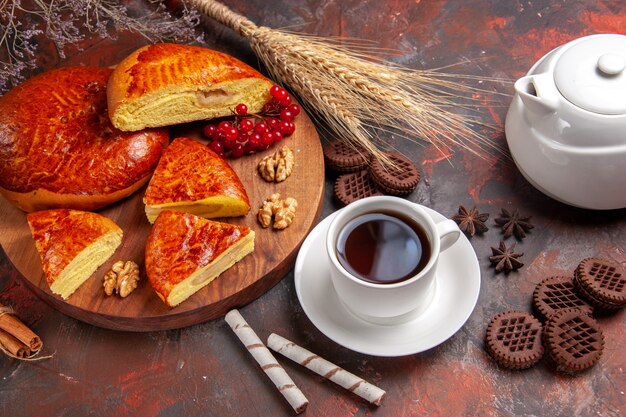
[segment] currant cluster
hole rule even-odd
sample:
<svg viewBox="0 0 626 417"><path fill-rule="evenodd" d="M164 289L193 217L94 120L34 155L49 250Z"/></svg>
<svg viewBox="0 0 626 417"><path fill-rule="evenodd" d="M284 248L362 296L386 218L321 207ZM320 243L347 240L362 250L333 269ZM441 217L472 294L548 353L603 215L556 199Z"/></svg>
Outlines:
<svg viewBox="0 0 626 417"><path fill-rule="evenodd" d="M271 99L263 108L261 114L249 114L247 104L241 103L234 108L234 121L223 120L217 124L207 124L203 130L204 136L211 141L208 145L214 152L223 157L237 158L267 149L273 144L293 134L295 130L294 118L301 112L300 106L292 103L292 98L284 88L275 85L270 88Z"/></svg>

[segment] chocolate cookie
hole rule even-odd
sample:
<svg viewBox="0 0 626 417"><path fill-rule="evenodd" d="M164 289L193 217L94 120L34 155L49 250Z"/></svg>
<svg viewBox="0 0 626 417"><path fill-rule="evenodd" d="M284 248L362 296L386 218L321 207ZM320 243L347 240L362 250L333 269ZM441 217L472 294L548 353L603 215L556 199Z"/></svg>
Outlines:
<svg viewBox="0 0 626 417"><path fill-rule="evenodd" d="M621 308L620 306L616 306L612 304L605 303L601 301L596 298L583 287L579 283L575 278L574 281L574 286L578 294L586 300L595 308L601 310L613 311Z"/></svg>
<svg viewBox="0 0 626 417"><path fill-rule="evenodd" d="M370 178L367 170L362 170L359 172L341 175L336 179L334 187L334 194L336 198L344 204L347 205L356 200L366 197L383 195L377 188Z"/></svg>
<svg viewBox="0 0 626 417"><path fill-rule="evenodd" d="M598 324L593 318L577 309L563 309L553 314L545 325L544 338L547 351L557 367L558 372L575 373L589 368L599 361L604 347L604 336Z"/></svg>
<svg viewBox="0 0 626 417"><path fill-rule="evenodd" d="M537 363L543 355L544 348L541 342L542 338L542 325L535 317L528 313L517 311L507 311L496 315L488 325L485 339L486 349L496 362L503 367L511 369L525 369Z"/></svg>
<svg viewBox="0 0 626 417"><path fill-rule="evenodd" d="M379 160L373 160L370 165L369 170L370 176L379 189L387 194L400 196L410 194L418 185L420 178L420 174L414 163L402 154L395 152L387 152L387 156L393 164L391 165L385 165Z"/></svg>
<svg viewBox="0 0 626 417"><path fill-rule="evenodd" d="M533 307L540 315L546 321L550 316L561 309L570 308L577 308L589 315L592 313L593 309L579 294L575 289L573 281L571 277L561 276L554 276L545 279L536 286L533 295Z"/></svg>
<svg viewBox="0 0 626 417"><path fill-rule="evenodd" d="M626 306L626 274L624 270L620 265L605 259L597 258L586 258L578 266L575 272L574 282L579 292L595 306L600 308L612 310L619 309Z"/></svg>
<svg viewBox="0 0 626 417"><path fill-rule="evenodd" d="M339 172L346 173L358 172L366 167L370 157L369 153L365 150L351 145L342 140L336 139L326 143L323 147L323 152L327 166L331 169Z"/></svg>

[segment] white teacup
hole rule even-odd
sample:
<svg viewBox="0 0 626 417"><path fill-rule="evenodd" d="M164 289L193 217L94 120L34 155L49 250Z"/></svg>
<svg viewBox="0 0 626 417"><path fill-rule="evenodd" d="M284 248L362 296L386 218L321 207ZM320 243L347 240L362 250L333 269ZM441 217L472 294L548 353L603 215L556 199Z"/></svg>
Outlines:
<svg viewBox="0 0 626 417"><path fill-rule="evenodd" d="M330 261L331 280L339 298L350 311L365 320L378 324L395 324L408 321L425 310L433 299L436 285L436 276L439 254L456 242L460 235L460 230L455 222L447 219L436 223L420 205L398 197L376 196L362 199L350 204L338 212L329 226L326 238L327 251ZM381 213L397 217L401 220L406 219L405 223L414 223L425 233L427 242L421 242L429 245L430 254L421 270L412 275L393 283L381 283L368 281L357 273L351 272L340 262L338 254L338 242L340 237L349 232L344 228L353 220L369 213Z"/></svg>

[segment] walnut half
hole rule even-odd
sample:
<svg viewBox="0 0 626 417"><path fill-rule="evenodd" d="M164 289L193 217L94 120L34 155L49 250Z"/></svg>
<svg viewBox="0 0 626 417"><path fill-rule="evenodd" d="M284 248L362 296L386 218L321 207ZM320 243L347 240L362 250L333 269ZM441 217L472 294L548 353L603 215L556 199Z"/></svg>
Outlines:
<svg viewBox="0 0 626 417"><path fill-rule="evenodd" d="M294 219L297 206L297 202L293 197L289 197L284 200L281 200L279 205L275 207L275 212L273 228L276 229L285 229L292 223Z"/></svg>
<svg viewBox="0 0 626 417"><path fill-rule="evenodd" d="M263 228L270 227L272 219L274 215L274 206L279 203L280 199L280 193L274 193L262 203L262 205L257 214L257 217Z"/></svg>
<svg viewBox="0 0 626 417"><path fill-rule="evenodd" d="M265 156L258 164L258 169L260 174L263 179L269 182L282 182L292 173L295 162L295 157L293 151L285 145L281 149L272 155Z"/></svg>
<svg viewBox="0 0 626 417"><path fill-rule="evenodd" d="M113 264L112 268L104 277L103 285L105 293L109 296L115 292L123 298L127 296L137 287L139 278L139 269L137 264L132 261L122 261L120 260Z"/></svg>
<svg viewBox="0 0 626 417"><path fill-rule="evenodd" d="M280 199L280 194L275 193L263 202L261 207L258 212L257 217L263 228L269 227L273 217L274 219L273 229L285 229L294 221L297 204L296 199L289 197L284 200Z"/></svg>

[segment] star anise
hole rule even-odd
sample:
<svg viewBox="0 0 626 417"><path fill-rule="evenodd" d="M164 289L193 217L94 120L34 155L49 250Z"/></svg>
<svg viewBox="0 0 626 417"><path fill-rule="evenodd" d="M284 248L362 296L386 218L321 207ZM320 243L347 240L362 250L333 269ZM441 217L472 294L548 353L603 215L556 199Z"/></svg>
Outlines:
<svg viewBox="0 0 626 417"><path fill-rule="evenodd" d="M503 270L507 273L522 267L523 263L519 260L523 255L523 253L514 253L515 243L513 243L508 249L503 241L501 240L498 248L491 247L493 256L490 256L489 259L492 265L495 265L495 271L499 272Z"/></svg>
<svg viewBox="0 0 626 417"><path fill-rule="evenodd" d="M505 238L515 235L520 240L526 237L526 233L535 227L530 222L531 216L523 217L519 216L518 210L515 210L511 213L502 207L501 216L495 219L496 224L501 227Z"/></svg>
<svg viewBox="0 0 626 417"><path fill-rule="evenodd" d="M481 234L489 230L485 223L489 217L489 213L479 213L475 206L469 211L463 206L459 206L458 215L452 216L452 220L456 222L461 230L467 233L472 237L477 233Z"/></svg>

